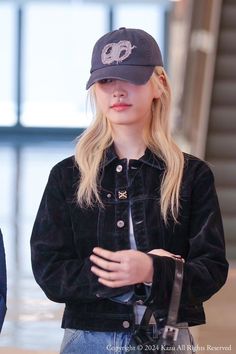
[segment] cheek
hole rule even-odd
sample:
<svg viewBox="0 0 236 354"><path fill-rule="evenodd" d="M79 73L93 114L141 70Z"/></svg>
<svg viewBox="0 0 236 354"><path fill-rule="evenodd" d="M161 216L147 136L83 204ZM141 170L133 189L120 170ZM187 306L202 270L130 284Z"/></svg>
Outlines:
<svg viewBox="0 0 236 354"><path fill-rule="evenodd" d="M147 111L151 110L152 104L152 103L154 99L153 95L149 94L144 94L140 96L140 97L137 101L137 108L138 110L147 112Z"/></svg>
<svg viewBox="0 0 236 354"><path fill-rule="evenodd" d="M103 112L106 112L109 106L108 100L104 97L102 96L104 95L99 95L97 98L97 105L99 109Z"/></svg>

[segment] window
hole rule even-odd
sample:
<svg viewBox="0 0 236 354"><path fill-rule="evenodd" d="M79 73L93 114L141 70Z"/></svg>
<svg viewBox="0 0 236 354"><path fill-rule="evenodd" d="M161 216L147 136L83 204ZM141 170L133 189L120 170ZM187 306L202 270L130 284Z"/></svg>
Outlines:
<svg viewBox="0 0 236 354"><path fill-rule="evenodd" d="M106 8L103 4L93 5L72 4L38 3L31 2L25 9L25 26L24 31L25 57L23 71L24 88L22 116L21 118L22 124L26 126L75 127L84 127L88 125L88 118L86 112L86 99L87 93L85 89L89 74L91 53L94 43L107 29L107 13Z"/></svg>
<svg viewBox="0 0 236 354"><path fill-rule="evenodd" d="M31 235L32 227L32 223L35 218L51 168L58 162L67 157L73 154L74 147L70 144L61 142L57 144L47 143L37 146L26 146L20 149L20 159L21 163L20 168L19 183L19 205L18 220L19 224L18 245L19 262L18 266L22 275L27 276L32 274L31 267L30 253L29 236Z"/></svg>
<svg viewBox="0 0 236 354"><path fill-rule="evenodd" d="M16 42L15 39L16 30L15 25L15 15L14 6L10 3L2 3L0 6L0 69L0 126L10 126L16 124L16 109L14 101L15 89L14 85L14 81L16 62L16 56L14 51Z"/></svg>
<svg viewBox="0 0 236 354"><path fill-rule="evenodd" d="M75 1L33 1L22 2L21 14L21 33L19 29L17 22L17 16L18 6L16 2L9 1L3 2L0 6L0 75L1 79L0 92L0 126L13 126L18 122L24 128L40 127L53 128L63 127L72 128L84 128L90 123L91 113L86 106L87 98L87 92L85 88L89 75L91 54L94 43L99 37L108 31L111 25L115 28L124 27L142 28L152 34L157 40L164 54L164 12L167 8L160 3L117 3L111 4L101 1L83 3ZM21 48L21 67L17 66L18 54L17 47ZM112 9L112 15L110 18L110 9ZM21 43L19 39L19 32L21 36Z"/></svg>
<svg viewBox="0 0 236 354"><path fill-rule="evenodd" d="M114 6L114 28L124 27L133 28L141 28L151 34L157 41L161 50L164 54L164 31L163 33L164 25L164 10L163 5L153 4L122 4Z"/></svg>

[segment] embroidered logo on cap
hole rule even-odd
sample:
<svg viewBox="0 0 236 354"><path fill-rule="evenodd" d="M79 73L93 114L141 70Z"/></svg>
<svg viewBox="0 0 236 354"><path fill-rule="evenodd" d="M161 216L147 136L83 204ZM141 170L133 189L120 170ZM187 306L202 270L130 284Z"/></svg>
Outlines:
<svg viewBox="0 0 236 354"><path fill-rule="evenodd" d="M110 43L105 46L102 51L101 56L101 60L103 64L111 64L114 62L119 63L123 61L129 57L131 55L132 51L136 46L132 46L130 41L123 40L116 43Z"/></svg>

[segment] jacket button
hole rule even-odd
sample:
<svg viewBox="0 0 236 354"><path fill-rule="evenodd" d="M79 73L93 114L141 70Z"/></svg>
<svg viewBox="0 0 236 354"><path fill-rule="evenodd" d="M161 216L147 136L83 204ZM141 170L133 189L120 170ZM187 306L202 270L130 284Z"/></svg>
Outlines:
<svg viewBox="0 0 236 354"><path fill-rule="evenodd" d="M118 220L117 223L118 228L123 228L125 224L123 220Z"/></svg>
<svg viewBox="0 0 236 354"><path fill-rule="evenodd" d="M112 197L111 193L108 193L107 196L107 198L111 198Z"/></svg>
<svg viewBox="0 0 236 354"><path fill-rule="evenodd" d="M118 172L118 173L122 171L123 170L123 166L121 165L117 165L116 168L116 172Z"/></svg>
<svg viewBox="0 0 236 354"><path fill-rule="evenodd" d="M123 325L124 328L129 328L130 326L130 325L129 321L123 321L122 325Z"/></svg>
<svg viewBox="0 0 236 354"><path fill-rule="evenodd" d="M96 293L96 297L100 298L98 297L100 297L99 293Z"/></svg>

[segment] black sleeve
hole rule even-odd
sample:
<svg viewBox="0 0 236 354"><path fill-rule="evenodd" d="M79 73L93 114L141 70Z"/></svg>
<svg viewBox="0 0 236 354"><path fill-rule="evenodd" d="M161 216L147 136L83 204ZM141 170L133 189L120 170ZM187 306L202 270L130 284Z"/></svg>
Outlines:
<svg viewBox="0 0 236 354"><path fill-rule="evenodd" d="M197 305L208 299L222 287L226 280L228 271L228 263L225 257L225 250L224 235L220 210L214 183L214 177L209 167L203 162L194 177L191 200L190 222L188 238L189 246L189 251L184 266L184 277L181 301L182 305ZM167 307L170 300L170 296L174 278L175 264L174 260L168 257L153 256L154 271L153 284L150 296L147 303L151 301L155 303L159 306Z"/></svg>
<svg viewBox="0 0 236 354"><path fill-rule="evenodd" d="M50 300L58 302L66 302L79 300L87 302L92 301L97 298L96 295L98 283L97 278L90 270L91 264L89 257L81 260L76 250L70 214L68 205L66 202L66 197L63 192L62 183L62 178L60 174L60 169L55 166L52 170L41 201L34 225L31 238L31 256L33 273L37 282Z"/></svg>

